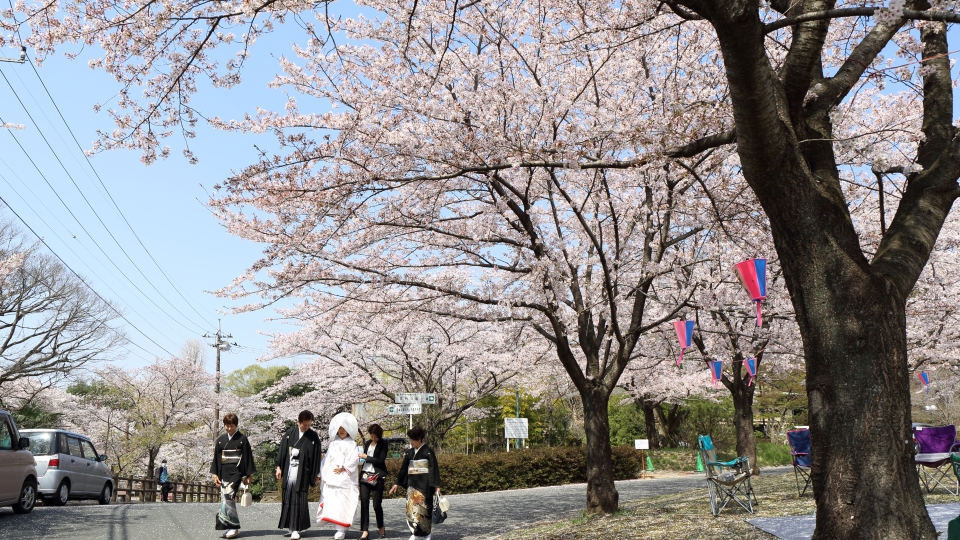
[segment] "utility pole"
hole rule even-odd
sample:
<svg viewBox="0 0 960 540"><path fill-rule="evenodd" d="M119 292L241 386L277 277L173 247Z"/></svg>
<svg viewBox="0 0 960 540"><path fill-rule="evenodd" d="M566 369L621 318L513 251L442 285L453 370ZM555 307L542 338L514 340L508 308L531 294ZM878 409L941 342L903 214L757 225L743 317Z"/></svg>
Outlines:
<svg viewBox="0 0 960 540"><path fill-rule="evenodd" d="M0 57L0 62L6 62L23 64L26 60L26 47L21 45L21 50L19 59L8 58L4 57Z"/></svg>
<svg viewBox="0 0 960 540"><path fill-rule="evenodd" d="M214 339L214 343L208 345L216 349L216 368L215 391L216 395L215 412L213 433L215 438L219 435L220 417L219 400L221 377L221 360L220 356L221 350L228 351L231 346L236 346L236 343L230 343L224 340L234 337L230 334L223 334L220 325L220 319L218 319L218 329L215 335L205 334L203 337L207 339Z"/></svg>

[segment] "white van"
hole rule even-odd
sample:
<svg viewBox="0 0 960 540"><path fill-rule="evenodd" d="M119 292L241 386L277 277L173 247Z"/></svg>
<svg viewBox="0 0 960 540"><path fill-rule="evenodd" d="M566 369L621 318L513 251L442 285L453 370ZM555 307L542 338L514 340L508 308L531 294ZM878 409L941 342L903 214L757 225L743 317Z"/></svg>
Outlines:
<svg viewBox="0 0 960 540"><path fill-rule="evenodd" d="M28 449L30 442L28 438L20 436L13 418L7 411L0 410L0 506L11 506L17 514L26 514L33 510L37 496L37 473L34 457Z"/></svg>

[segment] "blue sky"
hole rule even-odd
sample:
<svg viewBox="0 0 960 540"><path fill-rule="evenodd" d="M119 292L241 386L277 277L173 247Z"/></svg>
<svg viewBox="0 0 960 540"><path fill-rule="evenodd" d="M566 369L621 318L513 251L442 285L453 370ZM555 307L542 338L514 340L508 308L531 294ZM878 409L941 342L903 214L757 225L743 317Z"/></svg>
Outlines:
<svg viewBox="0 0 960 540"><path fill-rule="evenodd" d="M233 303L205 292L223 287L240 274L261 254L262 246L229 235L203 205L213 185L256 158L254 145L272 147L272 136L227 134L199 125L197 138L190 143L201 163L188 165L174 139L172 157L149 166L141 164L139 151L114 151L98 154L90 160L99 180L65 127L30 64L0 63L0 116L4 122L26 125L23 131L0 130L0 194L39 236L101 295L117 304L131 324L118 321L132 342L120 362L130 366L144 365L155 357L177 352L185 341L215 330L219 316L225 329L241 347L222 355L222 369L227 372L250 364L267 350L267 338L257 332L282 330L285 325L267 320L275 315L270 311L238 315L223 314ZM82 58L72 62L61 56L48 59L37 71L84 150L91 147L97 129L110 130L113 126L107 114L93 111L93 104L107 102L120 86L108 75L90 70ZM256 45L242 85L230 90L203 88L192 104L205 114L234 119L257 106L282 110L284 93L265 87L276 71L276 60L270 55L289 54L294 39L302 39L302 32L278 32L268 35ZM128 227L100 185L100 179L132 227L167 276L163 275ZM15 57L16 50L3 49L0 56ZM14 214L5 210L5 218L16 222Z"/></svg>

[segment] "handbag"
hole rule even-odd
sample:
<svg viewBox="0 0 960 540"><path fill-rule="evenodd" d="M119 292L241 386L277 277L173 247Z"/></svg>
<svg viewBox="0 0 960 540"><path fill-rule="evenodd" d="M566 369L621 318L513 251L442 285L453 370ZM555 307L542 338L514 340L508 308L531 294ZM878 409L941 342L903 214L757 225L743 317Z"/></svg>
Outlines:
<svg viewBox="0 0 960 540"><path fill-rule="evenodd" d="M380 476L378 472L361 471L360 482L369 486L375 488L379 486Z"/></svg>
<svg viewBox="0 0 960 540"><path fill-rule="evenodd" d="M444 522L447 517L447 511L449 508L449 503L446 498L442 498L438 495L434 495L434 502L431 520L433 524L439 524Z"/></svg>
<svg viewBox="0 0 960 540"><path fill-rule="evenodd" d="M241 487L242 494L240 498L240 507L247 507L253 505L253 499L252 494L250 491L249 486L245 485Z"/></svg>

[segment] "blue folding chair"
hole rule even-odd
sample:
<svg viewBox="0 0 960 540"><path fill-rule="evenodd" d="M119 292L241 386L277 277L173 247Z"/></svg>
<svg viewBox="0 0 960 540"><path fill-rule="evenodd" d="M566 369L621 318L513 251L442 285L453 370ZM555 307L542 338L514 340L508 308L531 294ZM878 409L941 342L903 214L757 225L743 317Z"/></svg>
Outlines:
<svg viewBox="0 0 960 540"><path fill-rule="evenodd" d="M749 513L754 513L754 507L759 505L752 487L749 457L741 457L728 461L719 461L711 437L707 435L700 435L698 439L698 448L703 462L709 491L711 512L715 517L731 502L735 502ZM723 468L731 469L724 473Z"/></svg>
<svg viewBox="0 0 960 540"><path fill-rule="evenodd" d="M798 492L798 496L803 496L810 485L811 479L810 475L812 464L810 453L811 442L809 429L796 429L787 432L788 441L790 446ZM801 478L803 481L803 486L801 489Z"/></svg>

